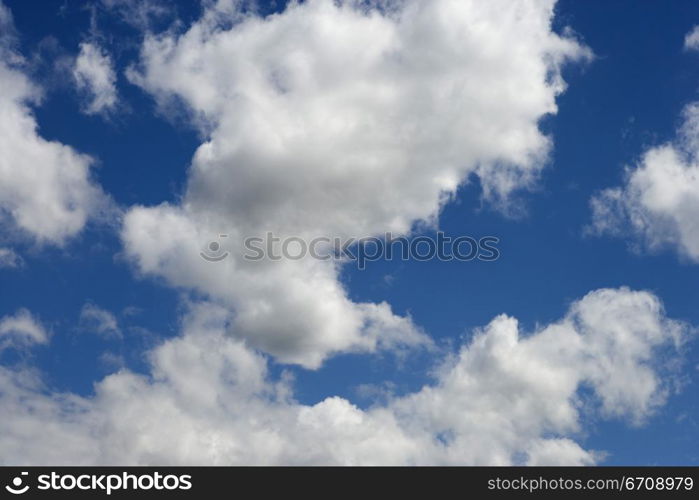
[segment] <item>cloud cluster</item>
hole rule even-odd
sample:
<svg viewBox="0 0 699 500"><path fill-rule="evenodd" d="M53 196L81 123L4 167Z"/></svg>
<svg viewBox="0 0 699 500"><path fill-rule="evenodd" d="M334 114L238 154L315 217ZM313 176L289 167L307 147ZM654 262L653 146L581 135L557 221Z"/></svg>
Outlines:
<svg viewBox="0 0 699 500"><path fill-rule="evenodd" d="M78 90L86 95L88 101L83 111L87 114L94 114L107 113L116 107L118 100L116 85L116 77L111 59L96 43L82 42L80 46L80 51L75 61L72 73Z"/></svg>
<svg viewBox="0 0 699 500"><path fill-rule="evenodd" d="M556 97L564 88L559 69L565 61L587 57L590 53L573 39L551 31L554 1L476 2L458 0L382 2L313 0L290 3L282 13L263 18L239 8L238 2L213 2L186 32L146 36L139 64L127 72L130 80L152 94L164 109L183 102L205 139L192 160L185 196L180 204L132 208L126 216L122 236L126 251L142 272L165 277L173 285L201 291L236 312L232 331L283 361L315 367L336 351L370 351L386 346L424 344L426 340L408 319L394 315L387 304L352 303L338 279L338 267L327 262L246 263L236 254L216 267L199 259L199 251L213 236L224 232L232 249L242 249L242 239L271 231L281 237L362 237L386 232L407 233L417 223L432 223L459 185L476 175L482 185L485 199L505 207L512 192L532 185L546 162L551 140L539 131L539 119L556 111Z"/></svg>
<svg viewBox="0 0 699 500"><path fill-rule="evenodd" d="M39 242L61 245L70 237L81 231L91 214L98 212L104 203L104 196L100 188L93 183L90 177L90 158L59 142L46 140L39 135L31 107L41 99L41 92L22 71L23 59L13 50L12 19L8 9L0 3L0 119L0 222L11 221L13 225Z"/></svg>
<svg viewBox="0 0 699 500"><path fill-rule="evenodd" d="M27 363L0 367L0 464L593 464L603 455L583 447L584 422L607 417L642 424L667 400L671 379L667 371L691 328L667 317L656 296L624 288L595 290L572 304L563 319L524 333L515 318L499 315L443 360L431 383L411 394L385 394L366 409L335 395L310 406L296 401L291 375L272 376L266 352L279 361L317 369L332 354L432 346L429 337L407 316L396 315L388 303L353 302L339 279L341 262L316 260L247 262L237 252L245 238L272 232L279 237L360 237L385 233L406 234L418 224L431 224L460 184L478 178L486 201L506 210L513 192L532 185L546 163L552 141L538 129L541 118L556 111L556 98L564 89L560 66L591 55L570 36L552 31L554 0L433 0L310 0L290 3L283 12L263 18L241 7L238 0L207 2L201 18L185 31L146 35L138 62L127 77L153 96L164 111L183 104L204 139L193 158L185 191L180 202L129 208L121 232L125 252L141 273L164 278L170 285L199 292L200 303L190 304L179 335L148 351L148 374L122 369L98 382L91 396L53 392ZM89 176L90 159L61 144L40 138L30 105L39 98L8 38L0 38L0 211L39 241L61 244L81 230L105 198ZM597 231L618 230L624 220L653 246L671 242L699 260L698 230L690 215L696 212L699 107L689 106L678 143L650 150L622 188L606 191L593 200ZM112 109L117 100L112 62L96 45L84 43L74 69L75 81L90 95L89 114ZM0 318L0 352L49 342L48 332L28 310ZM108 337L122 336L115 316L91 303L80 314L80 327ZM200 257L210 240L225 232L227 258L213 265ZM136 7L132 1L103 0L118 13ZM0 28L10 33L10 13L0 4ZM147 8L138 24L146 27L157 12Z"/></svg>
<svg viewBox="0 0 699 500"><path fill-rule="evenodd" d="M656 296L623 288L598 290L573 303L565 317L528 335L521 332L516 319L503 315L496 318L444 362L433 383L412 394L394 397L363 410L342 397L330 397L312 406L295 402L289 377L271 378L266 358L226 333L231 313L209 303L194 305L184 319L181 336L164 342L150 353L151 372L147 377L123 370L97 383L92 398L46 392L34 371L0 369L0 462L18 464L416 464L592 464L601 456L594 451L584 449L575 439L583 433L582 422L598 416L628 419L639 424L664 402L668 381L662 367L689 332L686 325L667 318Z"/></svg>

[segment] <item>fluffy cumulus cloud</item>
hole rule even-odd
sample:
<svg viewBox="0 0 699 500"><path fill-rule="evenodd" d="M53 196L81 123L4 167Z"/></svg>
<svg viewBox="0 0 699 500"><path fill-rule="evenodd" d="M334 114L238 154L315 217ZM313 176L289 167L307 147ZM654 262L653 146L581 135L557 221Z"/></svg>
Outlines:
<svg viewBox="0 0 699 500"><path fill-rule="evenodd" d="M86 96L87 102L83 111L88 114L96 114L108 112L116 107L118 100L116 86L116 76L111 59L98 44L83 41L80 45L80 51L73 68L73 75L78 90Z"/></svg>
<svg viewBox="0 0 699 500"><path fill-rule="evenodd" d="M14 315L10 315L0 318L0 352L5 349L10 348L25 347L37 344L46 344L49 338L46 330L39 320L34 317L27 309L20 309Z"/></svg>
<svg viewBox="0 0 699 500"><path fill-rule="evenodd" d="M331 262L311 261L248 263L239 257L243 239L270 231L280 237L363 237L387 232L408 233L416 222L434 223L441 207L462 183L478 177L486 199L505 209L513 192L532 185L546 162L551 140L538 129L539 119L556 111L556 96L565 89L559 69L568 60L586 58L590 53L573 39L551 31L554 1L486 2L456 0L381 2L313 0L291 3L281 13L263 18L239 8L239 2L223 1L212 4L186 32L146 36L139 63L128 71L129 79L153 95L164 110L183 103L205 138L192 160L187 187L181 203L133 208L126 216L122 234L126 251L142 272L165 277L173 285L203 292L235 313L232 332L284 361L316 367L331 353L425 344L427 340L408 318L396 316L387 304L354 303L338 280L338 267ZM226 233L230 257L214 266L199 257L200 248L219 233Z"/></svg>
<svg viewBox="0 0 699 500"><path fill-rule="evenodd" d="M623 288L598 290L573 303L564 318L529 334L521 332L516 319L503 315L496 318L444 362L433 383L412 394L396 396L363 410L344 398L330 397L313 405L299 404L293 397L293 382L287 377L273 378L268 371L267 359L227 333L230 312L209 303L194 305L184 319L181 336L164 342L150 353L151 373L146 377L123 369L99 382L92 397L46 392L36 371L0 369L0 462L18 464L154 464L592 464L602 456L577 442L584 431L582 423L598 417L627 419L640 424L665 401L670 379L663 370L688 334L688 326L667 318L656 296Z"/></svg>
<svg viewBox="0 0 699 500"><path fill-rule="evenodd" d="M0 3L0 152L0 222L8 222L42 243L62 244L82 229L91 214L98 211L104 202L103 193L90 179L90 158L59 142L46 140L39 135L31 105L38 103L41 97L40 91L23 72L23 60L13 49L12 20L9 10Z"/></svg>
<svg viewBox="0 0 699 500"><path fill-rule="evenodd" d="M625 181L621 187L609 188L596 195L591 201L593 216L592 230L598 233L633 237L650 250L657 250L668 247L674 249L683 257L699 263L699 221L696 215L699 211L699 103L692 103L685 108L683 115L684 121L675 141L650 149L644 153L637 165L626 170Z"/></svg>

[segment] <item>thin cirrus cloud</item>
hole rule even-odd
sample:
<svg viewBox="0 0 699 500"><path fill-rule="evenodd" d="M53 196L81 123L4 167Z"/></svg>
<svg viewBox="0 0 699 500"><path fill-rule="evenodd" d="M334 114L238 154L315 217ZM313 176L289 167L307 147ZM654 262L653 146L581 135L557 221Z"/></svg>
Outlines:
<svg viewBox="0 0 699 500"><path fill-rule="evenodd" d="M197 290L237 313L231 331L282 361L316 368L332 354L425 346L430 341L408 318L395 315L389 304L355 303L338 280L339 268L331 262L248 263L237 254L213 267L199 257L200 248L218 233L226 233L230 247L242 249L242 239L271 231L280 237L362 237L390 231L407 234L416 222L434 223L442 206L471 175L479 177L485 199L506 210L513 192L533 185L546 162L552 141L537 127L542 116L556 112L556 97L566 88L559 71L565 62L590 58L591 52L572 38L552 32L553 2L470 2L443 0L432 2L338 2L315 0L289 4L283 12L265 19L239 10L237 2L216 2L184 34L146 35L139 62L126 73L131 81L153 95L163 109L177 102L186 104L193 122L206 138L194 155L182 203L132 207L125 216L122 237L126 251L140 272L164 277L174 286Z"/></svg>
<svg viewBox="0 0 699 500"><path fill-rule="evenodd" d="M42 244L62 245L82 230L89 219L106 207L107 199L101 189L91 180L90 169L92 159L59 142L46 140L39 135L31 106L41 102L41 90L33 84L23 70L24 60L14 49L14 31L11 14L5 6L0 3L0 97L0 202L0 220L6 229L12 228Z"/></svg>
<svg viewBox="0 0 699 500"><path fill-rule="evenodd" d="M329 397L312 406L295 402L291 380L270 376L267 358L227 333L231 312L210 303L191 304L178 337L166 341L149 353L150 373L147 377L124 369L96 383L94 396L82 397L68 393L45 393L40 379L31 370L0 367L0 462L11 460L13 464L463 464L593 464L603 457L601 451L584 449L576 439L586 432L583 423L605 418L641 423L663 404L672 385L672 374L663 371L689 334L689 326L666 317L661 302L653 294L621 288L596 290L572 304L565 317L528 335L520 331L517 320L504 314L495 318L442 364L432 385L363 410L342 397Z"/></svg>
<svg viewBox="0 0 699 500"><path fill-rule="evenodd" d="M108 11L113 16L119 19L123 22L139 30L146 31L150 29L153 24L177 19L176 4L166 0L100 0L101 7Z"/></svg>

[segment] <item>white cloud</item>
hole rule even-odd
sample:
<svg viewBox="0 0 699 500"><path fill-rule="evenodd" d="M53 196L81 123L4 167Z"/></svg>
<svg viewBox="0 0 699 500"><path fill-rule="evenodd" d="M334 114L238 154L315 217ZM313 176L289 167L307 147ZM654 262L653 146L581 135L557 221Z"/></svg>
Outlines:
<svg viewBox="0 0 699 500"><path fill-rule="evenodd" d="M593 216L592 228L595 233L634 237L650 250L658 250L665 247L674 248L681 255L695 262L699 262L699 220L696 215L699 211L699 103L692 103L686 107L683 114L684 122L674 143L654 147L645 152L636 166L627 169L625 183L620 187L607 189L596 195L591 201Z"/></svg>
<svg viewBox="0 0 699 500"><path fill-rule="evenodd" d="M14 348L36 344L46 344L48 341L48 335L42 324L26 309L20 309L13 315L0 318L0 352L7 348Z"/></svg>
<svg viewBox="0 0 699 500"><path fill-rule="evenodd" d="M341 397L330 397L312 406L295 402L289 378L273 379L267 370L267 359L226 333L232 315L222 308L208 304L195 305L184 320L182 335L164 342L150 353L151 373L145 377L123 370L96 384L94 397L47 393L34 372L0 369L0 463L25 464L438 464L591 464L603 456L576 441L584 432L583 424L599 417L624 418L636 424L649 417L666 400L668 379L661 368L688 333L688 326L666 318L660 302L653 294L620 288L594 291L573 304L563 319L527 335L520 332L516 319L503 315L496 318L443 365L434 384L363 410Z"/></svg>
<svg viewBox="0 0 699 500"><path fill-rule="evenodd" d="M0 48L3 52L9 50L14 43L15 31L13 18L11 12L4 4L0 3Z"/></svg>
<svg viewBox="0 0 699 500"><path fill-rule="evenodd" d="M695 26L686 36L684 41L684 45L685 49L690 50L699 50L699 26Z"/></svg>
<svg viewBox="0 0 699 500"><path fill-rule="evenodd" d="M80 313L79 322L80 329L89 333L93 333L105 338L122 338L122 333L115 316L110 312L91 303L87 303L83 305Z"/></svg>
<svg viewBox="0 0 699 500"><path fill-rule="evenodd" d="M73 74L78 90L87 95L88 102L84 109L86 114L96 114L108 112L114 109L118 101L116 86L116 77L111 59L103 49L94 43L84 42L80 44L80 50L73 69Z"/></svg>
<svg viewBox="0 0 699 500"><path fill-rule="evenodd" d="M23 259L13 250L9 248L0 248L0 268L15 268L23 266Z"/></svg>
<svg viewBox="0 0 699 500"><path fill-rule="evenodd" d="M146 31L150 29L153 24L166 21L176 16L177 4L163 0L101 0L101 4L108 12L116 14L122 22L142 31Z"/></svg>
<svg viewBox="0 0 699 500"><path fill-rule="evenodd" d="M608 234L621 237L631 237L639 246L651 251L658 251L665 248L672 248L682 257L694 262L699 262L699 221L696 216L699 211L699 102L692 102L685 107L682 114L683 121L674 141L650 148L645 152L635 166L626 168L624 183L619 187L605 189L591 199L592 223L589 229L595 234ZM699 50L699 25L685 36L685 49Z"/></svg>
<svg viewBox="0 0 699 500"><path fill-rule="evenodd" d="M32 236L41 243L63 244L67 239L81 231L89 217L99 211L105 202L104 194L91 180L89 171L91 159L58 142L45 140L38 134L36 121L29 105L37 103L41 97L39 89L31 83L22 70L22 58L11 49L14 42L4 35L0 49L0 219L11 219L18 228ZM11 15L3 5L0 9L0 23L11 25Z"/></svg>
<svg viewBox="0 0 699 500"><path fill-rule="evenodd" d="M540 118L556 111L556 96L565 88L558 69L565 61L590 56L576 41L551 32L554 1L513 2L416 1L394 2L388 10L384 2L310 0L265 19L237 11L236 2L218 2L181 36L170 33L146 36L139 65L128 72L130 79L154 95L162 106L183 101L206 139L195 154L182 204L133 208L126 216L122 235L126 251L143 272L164 276L171 284L203 292L236 312L233 332L282 360L316 367L330 354L341 351L372 351L384 344L424 344L425 339L408 320L394 316L388 305L352 303L338 279L339 268L328 262L247 263L236 254L216 267L200 260L199 251L215 234L227 232L232 249L242 248L242 239L272 231L278 236L322 236L361 237L391 231L404 234L418 221L434 222L443 203L473 174L479 177L486 199L504 206L513 191L533 185L547 158L551 141L537 128ZM387 324L394 333L383 341Z"/></svg>
<svg viewBox="0 0 699 500"><path fill-rule="evenodd" d="M137 259L139 267L144 273L163 274L175 285L194 288L212 296L229 307L234 306L236 314L232 332L247 339L251 345L273 354L282 362L299 363L310 368L317 368L328 355L341 351L370 352L382 347L391 348L429 344L429 340L409 319L394 316L388 304L353 303L347 296L345 289L337 279L337 269L328 262L310 259L301 261L255 262L232 258L213 264L200 258L200 250L212 235L179 208L163 205L155 208L134 208L127 214L122 235L127 253Z"/></svg>

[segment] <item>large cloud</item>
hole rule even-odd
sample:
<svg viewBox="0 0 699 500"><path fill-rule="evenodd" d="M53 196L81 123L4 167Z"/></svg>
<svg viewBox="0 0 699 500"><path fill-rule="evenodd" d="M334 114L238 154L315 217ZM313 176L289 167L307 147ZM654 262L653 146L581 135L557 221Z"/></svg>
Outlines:
<svg viewBox="0 0 699 500"><path fill-rule="evenodd" d="M124 370L97 383L95 396L89 398L47 392L35 371L0 369L0 462L16 464L505 464L591 464L602 456L584 448L574 439L584 431L581 423L597 416L623 418L639 424L665 401L669 379L663 377L662 367L687 334L688 326L666 318L659 300L652 294L621 289L596 290L573 304L563 319L527 335L519 331L517 320L502 314L481 330L437 371L436 382L412 394L391 398L364 411L341 397L330 397L310 407L294 401L291 381L269 376L266 359L226 333L230 315L225 309L205 303L193 307L184 320L182 336L166 341L150 353L151 373L145 377Z"/></svg>
<svg viewBox="0 0 699 500"><path fill-rule="evenodd" d="M290 3L282 13L265 18L241 13L237 2L218 2L184 33L146 37L139 66L129 71L130 79L155 96L164 108L183 101L206 139L194 156L182 204L133 208L126 217L122 235L126 250L143 272L162 276L177 286L198 289L236 311L233 331L281 359L314 367L333 351L372 350L380 346L425 343L408 319L396 317L387 304L353 304L337 279L338 268L330 262L282 262L250 265L237 254L215 267L199 259L199 248L217 233L227 233L230 250L240 250L243 238L271 231L278 236L321 236L362 237L390 231L406 234L417 221L434 222L442 205L469 176L478 176L486 199L504 208L512 191L532 185L545 163L551 142L538 128L540 118L556 111L555 97L564 89L559 70L565 60L589 56L587 49L551 30L554 1L482 2L457 0L384 2L314 0Z"/></svg>
<svg viewBox="0 0 699 500"><path fill-rule="evenodd" d="M58 142L45 140L38 134L37 127L30 105L39 101L41 97L40 91L22 71L23 60L14 50L12 19L9 10L0 3L0 217L12 219L13 224L42 243L62 244L70 237L81 231L89 217L106 205L103 193L90 179L91 159Z"/></svg>

